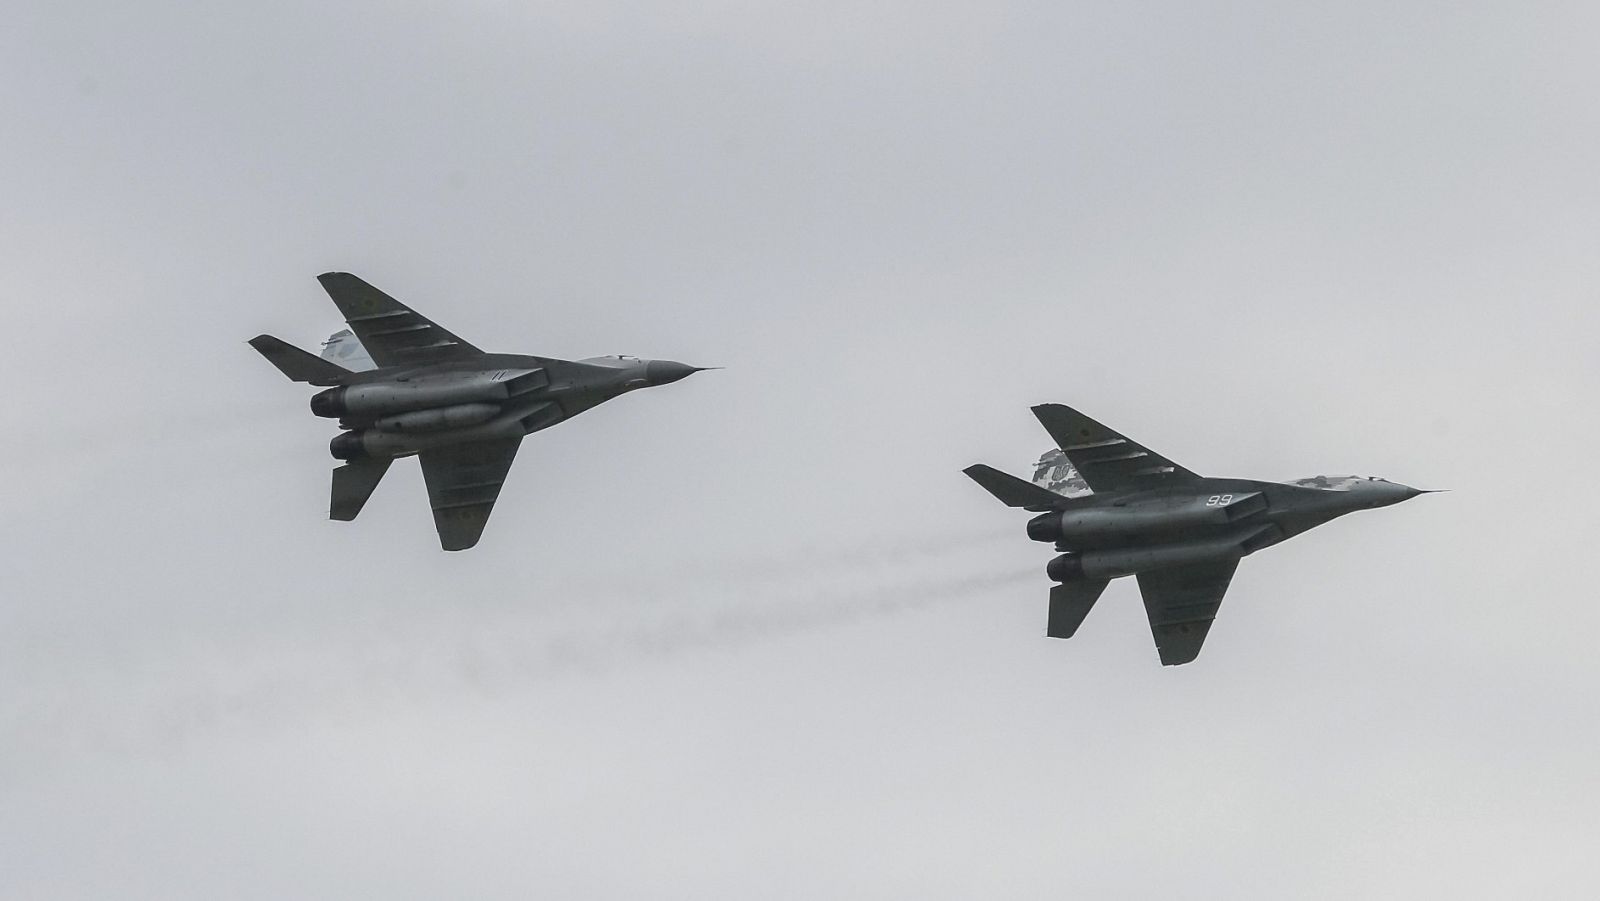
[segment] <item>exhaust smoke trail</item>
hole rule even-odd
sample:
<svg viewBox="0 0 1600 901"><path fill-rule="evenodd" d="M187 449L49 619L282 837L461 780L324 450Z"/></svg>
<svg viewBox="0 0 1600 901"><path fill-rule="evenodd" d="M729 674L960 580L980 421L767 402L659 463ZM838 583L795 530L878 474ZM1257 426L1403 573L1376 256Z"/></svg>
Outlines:
<svg viewBox="0 0 1600 901"><path fill-rule="evenodd" d="M663 586L681 583L726 585L731 582L787 585L803 579L815 582L819 569L834 577L881 569L885 575L930 561L943 560L966 551L993 547L1016 539L1016 529L988 527L951 530L940 534L894 541L883 535L849 546L828 548L812 543L798 546L788 553L757 558L732 559L709 556L681 560L675 566L640 577L618 572L578 588L593 591L618 591L620 577L628 577L617 600L633 603L660 594Z"/></svg>
<svg viewBox="0 0 1600 901"><path fill-rule="evenodd" d="M854 588L813 586L763 592L737 588L708 604L703 596L723 594L715 585L682 586L655 601L671 611L640 618L637 606L608 622L551 629L546 619L521 613L463 624L413 623L406 633L364 634L306 655L275 646L241 654L239 648L219 649L214 658L171 661L129 680L124 672L112 692L117 703L95 705L71 694L107 695L99 680L80 681L77 687L25 694L32 707L0 723L0 745L49 757L63 752L138 753L180 746L218 732L297 729L318 718L356 718L382 710L438 703L465 694L493 700L550 680L596 678L701 653L718 653L919 611L1039 580L1037 572L971 573ZM610 597L590 603L614 611Z"/></svg>

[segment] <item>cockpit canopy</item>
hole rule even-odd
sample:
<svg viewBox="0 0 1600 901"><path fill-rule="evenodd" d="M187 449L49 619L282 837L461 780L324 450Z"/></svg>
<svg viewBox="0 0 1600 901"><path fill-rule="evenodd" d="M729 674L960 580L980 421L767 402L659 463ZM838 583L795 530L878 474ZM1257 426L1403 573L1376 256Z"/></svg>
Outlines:
<svg viewBox="0 0 1600 901"><path fill-rule="evenodd" d="M640 358L634 356L613 354L590 358L579 361L586 364L620 369L635 366L642 362Z"/></svg>
<svg viewBox="0 0 1600 901"><path fill-rule="evenodd" d="M1293 480L1287 483L1296 486L1338 491L1347 491L1362 483L1374 482L1379 483L1388 483L1388 480L1375 476L1356 476L1352 475L1336 476L1319 475L1311 477Z"/></svg>

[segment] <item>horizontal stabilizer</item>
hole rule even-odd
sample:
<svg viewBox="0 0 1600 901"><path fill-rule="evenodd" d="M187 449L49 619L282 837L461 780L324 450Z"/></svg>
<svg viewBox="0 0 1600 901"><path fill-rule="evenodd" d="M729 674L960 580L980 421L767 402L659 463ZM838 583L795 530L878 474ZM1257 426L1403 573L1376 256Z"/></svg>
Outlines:
<svg viewBox="0 0 1600 901"><path fill-rule="evenodd" d="M982 464L975 464L962 471L1007 506L1024 508L1033 511L1046 511L1063 507L1069 499L1032 483Z"/></svg>
<svg viewBox="0 0 1600 901"><path fill-rule="evenodd" d="M357 516L381 480L392 462L388 457L348 463L333 470L330 507L330 519L341 521L353 521Z"/></svg>
<svg viewBox="0 0 1600 901"><path fill-rule="evenodd" d="M247 342L291 380L318 386L331 386L339 384L342 378L350 374L349 370L327 360L320 358L270 335L262 334Z"/></svg>
<svg viewBox="0 0 1600 901"><path fill-rule="evenodd" d="M1050 593L1050 599L1047 635L1054 638L1071 638L1081 625L1110 581L1103 579L1087 579L1054 585Z"/></svg>

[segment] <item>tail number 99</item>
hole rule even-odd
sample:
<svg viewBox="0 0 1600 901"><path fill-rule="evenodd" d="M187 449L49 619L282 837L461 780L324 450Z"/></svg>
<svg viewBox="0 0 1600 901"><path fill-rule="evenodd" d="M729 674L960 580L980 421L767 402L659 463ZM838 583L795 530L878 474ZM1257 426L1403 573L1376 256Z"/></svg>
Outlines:
<svg viewBox="0 0 1600 901"><path fill-rule="evenodd" d="M1221 495L1214 495L1209 497L1206 502L1206 506L1210 507L1221 506L1227 506L1233 501L1233 494L1223 494Z"/></svg>

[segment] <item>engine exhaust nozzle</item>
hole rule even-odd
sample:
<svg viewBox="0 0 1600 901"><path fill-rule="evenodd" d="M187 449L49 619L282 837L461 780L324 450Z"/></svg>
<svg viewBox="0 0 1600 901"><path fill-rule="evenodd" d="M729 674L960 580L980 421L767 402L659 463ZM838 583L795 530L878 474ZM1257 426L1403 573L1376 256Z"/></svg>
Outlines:
<svg viewBox="0 0 1600 901"><path fill-rule="evenodd" d="M347 461L359 460L370 456L365 446L363 438L364 430L342 432L330 441L330 453L336 459Z"/></svg>
<svg viewBox="0 0 1600 901"><path fill-rule="evenodd" d="M327 418L335 418L343 414L346 410L344 396L347 391L346 387L341 386L325 390L314 395L310 400L310 408L315 416Z"/></svg>
<svg viewBox="0 0 1600 901"><path fill-rule="evenodd" d="M1051 560L1047 567L1047 575L1051 580L1064 583L1083 579L1085 574L1081 556L1074 554L1064 554Z"/></svg>
<svg viewBox="0 0 1600 901"><path fill-rule="evenodd" d="M1055 542L1061 539L1062 533L1062 513L1053 511L1042 514L1031 519L1027 525L1027 535L1029 539L1042 542Z"/></svg>

